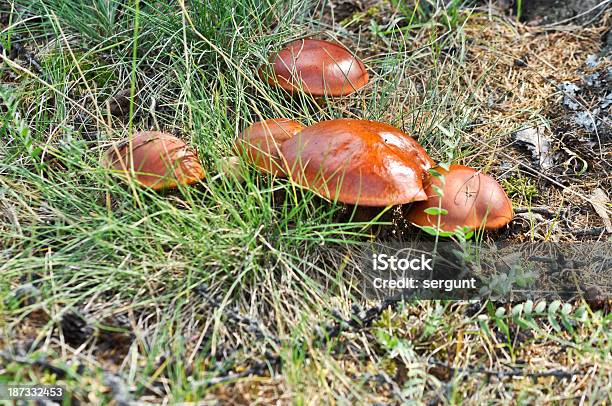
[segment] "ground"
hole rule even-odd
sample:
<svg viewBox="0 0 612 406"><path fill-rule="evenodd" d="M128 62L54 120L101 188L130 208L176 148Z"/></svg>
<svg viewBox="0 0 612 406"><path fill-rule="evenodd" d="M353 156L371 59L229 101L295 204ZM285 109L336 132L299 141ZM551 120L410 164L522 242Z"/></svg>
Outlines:
<svg viewBox="0 0 612 406"><path fill-rule="evenodd" d="M290 117L308 124L335 117L367 118L393 124L416 138L436 161L475 166L499 180L511 199L517 216L505 229L477 237L481 242L582 244L598 255L596 247L609 246L608 216L612 191L612 69L609 1L543 1L417 2L365 0L259 2L248 0L216 0L190 3L157 1L11 0L0 5L0 259L0 382L62 383L70 392L65 404L198 403L358 404L417 403L611 403L612 385L610 286L582 276L585 296L546 301L369 300L352 286L360 271L354 244L372 241L388 243L427 237L405 221L406 207L394 207L375 222L354 222L352 209L295 189L286 181L262 175L243 161L239 167L243 182L223 171L223 158L231 154L234 137L251 122L270 117ZM255 72L271 53L289 40L306 36L340 41L366 63L372 81L350 97L323 101L304 96L291 97L261 82ZM159 193L130 186L98 164L104 149L134 130L165 130L196 146L208 177L195 187Z"/></svg>

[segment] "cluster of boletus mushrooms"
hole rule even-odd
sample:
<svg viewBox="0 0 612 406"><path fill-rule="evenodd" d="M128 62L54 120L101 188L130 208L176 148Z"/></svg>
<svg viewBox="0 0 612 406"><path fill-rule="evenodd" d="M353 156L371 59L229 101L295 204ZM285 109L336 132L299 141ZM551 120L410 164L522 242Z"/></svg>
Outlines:
<svg viewBox="0 0 612 406"><path fill-rule="evenodd" d="M419 226L427 226L451 233L458 228L499 229L510 222L513 216L511 204L505 192L495 180L475 169L460 165L436 166L423 147L411 137L393 126L369 120L339 119L324 121L308 126L287 118L274 118L252 124L239 135L234 150L260 170L290 181L330 200L361 206L380 207L413 203L408 213L408 220ZM270 64L259 69L259 76L273 86L279 86L290 93L304 92L316 97L337 97L347 95L367 85L369 78L364 64L341 45L322 40L302 39L291 43L270 58ZM161 132L141 132L112 146L104 156L104 164L142 185L157 190L192 184L203 179L204 173L196 152L179 139Z"/></svg>

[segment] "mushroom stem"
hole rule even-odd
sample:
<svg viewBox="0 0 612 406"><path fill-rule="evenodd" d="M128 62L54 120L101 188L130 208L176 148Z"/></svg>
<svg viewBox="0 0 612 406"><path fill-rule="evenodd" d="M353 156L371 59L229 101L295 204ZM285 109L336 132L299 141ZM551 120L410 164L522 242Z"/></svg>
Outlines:
<svg viewBox="0 0 612 406"><path fill-rule="evenodd" d="M240 161L237 156L230 156L222 158L219 162L219 166L220 172L212 179L215 180L221 177L234 177L240 183L244 182L245 179Z"/></svg>

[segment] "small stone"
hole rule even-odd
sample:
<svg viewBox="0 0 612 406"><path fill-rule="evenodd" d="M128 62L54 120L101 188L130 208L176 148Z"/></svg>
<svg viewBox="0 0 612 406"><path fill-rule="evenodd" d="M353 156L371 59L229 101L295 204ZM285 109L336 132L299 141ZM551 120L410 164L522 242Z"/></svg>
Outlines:
<svg viewBox="0 0 612 406"><path fill-rule="evenodd" d="M599 63L599 59L596 55L592 54L589 54L587 57L586 61L586 65L591 68L596 68Z"/></svg>
<svg viewBox="0 0 612 406"><path fill-rule="evenodd" d="M131 89L123 89L114 96L108 99L107 101L110 114L116 116L126 116L129 112Z"/></svg>

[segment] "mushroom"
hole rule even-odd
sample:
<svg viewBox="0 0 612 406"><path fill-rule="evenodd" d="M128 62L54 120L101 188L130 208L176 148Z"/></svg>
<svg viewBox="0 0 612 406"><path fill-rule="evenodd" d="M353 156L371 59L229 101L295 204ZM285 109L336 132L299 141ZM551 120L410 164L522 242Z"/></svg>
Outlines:
<svg viewBox="0 0 612 406"><path fill-rule="evenodd" d="M141 185L156 190L175 188L180 184L185 185L192 184L204 178L204 172L196 152L179 139L166 133L152 131L136 133L131 140L126 139L110 147L104 155L102 162L105 167L115 170L131 179L132 167L134 172L134 180Z"/></svg>
<svg viewBox="0 0 612 406"><path fill-rule="evenodd" d="M453 232L458 227L467 227L471 229L476 229L483 226L488 230L498 229L509 223L513 217L513 212L510 200L501 186L491 177L472 168L460 165L451 165L448 170L438 167L434 170L444 177L444 182L437 176L431 176L425 187L428 199L414 204L407 216L408 220L419 226L439 227L442 231ZM442 198L435 192L436 188L442 191ZM434 214L429 214L424 211L431 208ZM443 209L439 213L435 213L437 208Z"/></svg>
<svg viewBox="0 0 612 406"><path fill-rule="evenodd" d="M244 130L239 136L236 144L236 148L240 153L241 147L250 161L263 171L280 177L284 177L283 168L283 160L280 155L280 145L306 127L302 124L292 120L284 118L278 118L261 121L253 124Z"/></svg>
<svg viewBox="0 0 612 406"><path fill-rule="evenodd" d="M348 119L324 121L308 127L281 145L281 153L285 157L293 181L329 199L362 206L383 207L427 199L423 186L423 180L433 162L421 145L408 135L390 125L372 121Z"/></svg>
<svg viewBox="0 0 612 406"><path fill-rule="evenodd" d="M329 96L334 97L348 95L368 84L369 77L364 64L341 45L322 40L302 39L290 43L269 59L272 66L271 73L263 66L259 71L259 75L270 84L279 86L291 93L302 90L316 97Z"/></svg>

